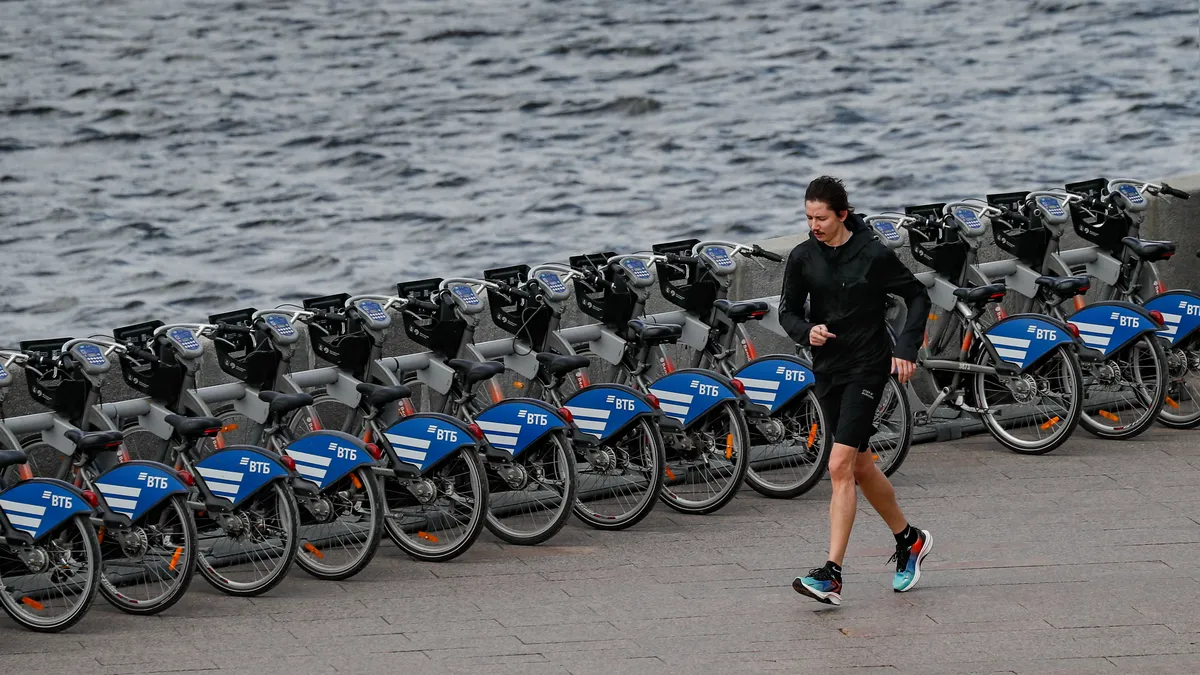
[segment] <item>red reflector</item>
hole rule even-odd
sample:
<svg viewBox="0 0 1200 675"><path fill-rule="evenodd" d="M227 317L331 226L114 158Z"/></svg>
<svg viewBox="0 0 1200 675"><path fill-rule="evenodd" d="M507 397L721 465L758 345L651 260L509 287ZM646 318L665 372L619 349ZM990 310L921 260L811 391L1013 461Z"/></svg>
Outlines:
<svg viewBox="0 0 1200 675"><path fill-rule="evenodd" d="M563 407L558 409L558 414L562 417L565 422L569 423L573 423L573 413L567 408Z"/></svg>
<svg viewBox="0 0 1200 675"><path fill-rule="evenodd" d="M186 485L190 486L194 485L194 478L190 472L182 470L178 470L177 473L178 479Z"/></svg>
<svg viewBox="0 0 1200 675"><path fill-rule="evenodd" d="M93 491L89 490L83 490L82 493L82 497L93 507L97 507L99 502L97 495Z"/></svg>
<svg viewBox="0 0 1200 675"><path fill-rule="evenodd" d="M647 403L652 407L656 409L660 409L660 404L659 400L655 395L651 394L647 394L646 399Z"/></svg>
<svg viewBox="0 0 1200 675"><path fill-rule="evenodd" d="M215 436L222 431L223 427L219 426L204 430L204 436L211 437Z"/></svg>
<svg viewBox="0 0 1200 675"><path fill-rule="evenodd" d="M730 380L731 387L740 394L745 394L745 388L743 383L739 380L735 378Z"/></svg>
<svg viewBox="0 0 1200 675"><path fill-rule="evenodd" d="M468 429L473 437L478 440L482 440L484 436L483 430L476 424L472 423L473 424L468 425Z"/></svg>
<svg viewBox="0 0 1200 675"><path fill-rule="evenodd" d="M1080 338L1080 330L1075 324L1071 323L1067 323L1067 328L1070 333L1076 338Z"/></svg>
<svg viewBox="0 0 1200 675"><path fill-rule="evenodd" d="M366 444L366 449L371 456L376 460L380 460L382 453L377 444L371 443Z"/></svg>
<svg viewBox="0 0 1200 675"><path fill-rule="evenodd" d="M1171 258L1174 254L1174 252L1171 252L1163 254L1164 259L1168 259Z"/></svg>
<svg viewBox="0 0 1200 675"><path fill-rule="evenodd" d="M291 471L295 471L296 465L294 459L288 456L284 455L280 458L282 464L286 467Z"/></svg>
<svg viewBox="0 0 1200 675"><path fill-rule="evenodd" d="M114 441L116 442L111 442L103 446L107 449L116 448L120 446L122 442L123 441Z"/></svg>
<svg viewBox="0 0 1200 675"><path fill-rule="evenodd" d="M993 294L991 297L992 300L995 300L1000 299L1004 297L1004 294L1000 293L996 294Z"/></svg>
<svg viewBox="0 0 1200 675"><path fill-rule="evenodd" d="M1148 313L1153 320L1157 323L1161 325L1165 325L1165 320L1161 312L1157 310L1150 310Z"/></svg>

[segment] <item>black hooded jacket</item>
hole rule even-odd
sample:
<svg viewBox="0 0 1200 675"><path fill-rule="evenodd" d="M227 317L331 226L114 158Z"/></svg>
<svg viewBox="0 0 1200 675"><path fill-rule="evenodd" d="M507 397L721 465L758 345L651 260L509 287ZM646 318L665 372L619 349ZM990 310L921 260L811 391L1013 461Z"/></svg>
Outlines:
<svg viewBox="0 0 1200 675"><path fill-rule="evenodd" d="M787 261L779 311L780 323L790 337L802 346L811 347L815 373L828 384L836 384L855 375L889 370L893 350L885 322L887 295L901 296L907 306L907 319L894 349L895 357L916 362L930 305L927 290L893 252L877 240L861 216L852 212L845 222L852 236L840 247L830 247L811 237L794 248ZM828 339L823 346L812 347L808 339L811 327L824 323L836 337ZM806 299L810 301L808 316L803 313Z"/></svg>

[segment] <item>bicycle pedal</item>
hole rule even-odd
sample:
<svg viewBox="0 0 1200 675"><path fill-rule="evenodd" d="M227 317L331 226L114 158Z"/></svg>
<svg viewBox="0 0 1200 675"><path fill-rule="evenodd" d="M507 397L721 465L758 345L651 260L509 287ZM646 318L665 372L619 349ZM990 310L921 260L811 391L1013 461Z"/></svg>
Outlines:
<svg viewBox="0 0 1200 675"><path fill-rule="evenodd" d="M913 424L916 426L923 426L929 424L929 413L926 411L918 411L914 413L913 420Z"/></svg>

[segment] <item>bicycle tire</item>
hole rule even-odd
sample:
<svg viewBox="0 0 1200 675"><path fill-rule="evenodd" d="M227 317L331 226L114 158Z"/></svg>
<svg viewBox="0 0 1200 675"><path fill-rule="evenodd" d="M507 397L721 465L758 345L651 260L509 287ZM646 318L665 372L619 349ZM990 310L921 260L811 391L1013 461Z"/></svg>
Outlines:
<svg viewBox="0 0 1200 675"><path fill-rule="evenodd" d="M424 529L418 529L414 538L396 523L392 499L394 495L404 496L395 489L409 490L394 479L382 477L384 498L387 504L388 514L384 520L384 531L393 542L412 558L425 562L443 562L453 559L466 552L478 538L484 527L488 495L486 475L475 450L471 448L461 448L446 458L456 457L468 470L468 480L475 495L475 504L463 535L451 546L437 548L421 542L440 543L440 538ZM430 472L425 472L424 476L428 476Z"/></svg>
<svg viewBox="0 0 1200 675"><path fill-rule="evenodd" d="M621 455L616 454L622 442L637 436L645 445L642 454L644 459L649 459L649 464L646 468L646 485L640 491L641 497L628 509L619 514L612 515L598 511L597 500L585 498L584 493L598 494L608 497L618 491L610 485L598 487L595 491L585 490L583 481L577 469L577 496L573 506L573 514L583 523L597 530L621 530L631 527L644 519L656 506L665 476L665 446L659 427L644 416L631 426L622 436L610 438L599 450L612 453L619 459L618 466L623 462L628 467L628 453L623 450ZM580 454L576 467L587 464L586 459Z"/></svg>
<svg viewBox="0 0 1200 675"><path fill-rule="evenodd" d="M240 597L252 597L264 594L279 584L287 575L297 554L298 509L293 493L277 481L247 498L239 508L234 510L235 514L245 510L268 494L274 495L277 504L276 508L286 514L290 527L286 528L291 540L282 543L280 548L284 552L278 559L278 563L268 574L250 582L232 582L218 573L216 567L211 564L206 556L202 555L198 558L197 566L205 580L218 590L229 595Z"/></svg>
<svg viewBox="0 0 1200 675"><path fill-rule="evenodd" d="M1174 359L1176 364L1170 375L1167 393L1171 398L1160 412L1158 419L1163 426L1175 429L1191 429L1200 426L1200 335L1192 335L1178 348L1172 347L1169 359ZM1179 414L1169 411L1182 407L1180 399L1184 398L1178 391L1185 391L1194 408L1191 413ZM1194 384L1188 384L1189 377Z"/></svg>
<svg viewBox="0 0 1200 675"><path fill-rule="evenodd" d="M687 514L702 515L713 513L727 505L736 495L745 479L749 466L750 438L745 417L740 407L735 401L725 400L716 405L701 418L690 425L688 430L678 433L689 436L689 442L698 439L705 422L723 415L729 422L729 427L714 437L713 450L717 450L720 435L726 436L724 457L728 461L737 458L732 474L732 478L709 499L695 500L684 498L671 489L672 484L665 482L659 493L660 500L676 511ZM684 481L678 481L678 473L674 476L668 474L667 480L680 484L690 484L687 478L692 472L689 467L685 472ZM667 471L671 471L672 454L668 440Z"/></svg>
<svg viewBox="0 0 1200 675"><path fill-rule="evenodd" d="M543 525L522 531L507 525L500 521L501 506L497 504L498 496L505 493L489 487L489 497L488 512L485 519L485 526L493 535L510 544L526 546L540 544L550 539L562 529L570 518L577 493L573 447L564 431L556 431L548 435L535 446L528 448L513 462L522 465L528 476L531 472L526 465L549 445L553 445L555 458L564 474L565 491L557 497L559 504L549 521ZM492 477L492 484L502 482L496 477Z"/></svg>
<svg viewBox="0 0 1200 675"><path fill-rule="evenodd" d="M169 557L168 572L173 572L182 565L182 571L177 577L179 581L158 598L144 599L133 598L120 591L112 579L117 576L115 569L109 570L109 565L116 567L112 556L103 555L104 548L119 549L120 545L112 542L113 536L105 537L110 541L102 543L103 562L101 568L100 593L109 603L120 611L133 615L153 615L163 612L178 602L188 590L194 574L197 558L197 535L196 526L185 496L177 494L167 499L134 522L133 526L142 532L142 537L146 537L144 524L156 513L161 513L167 509L176 513L182 526L183 546L177 546L174 554ZM147 571L136 574L136 578L149 578L153 572L150 568L155 565L155 560L147 563L143 552L138 561Z"/></svg>
<svg viewBox="0 0 1200 675"><path fill-rule="evenodd" d="M874 458L884 475L890 477L902 466L908 455L912 442L914 430L912 410L906 386L901 384L896 376L890 376L880 400L876 415L877 422L884 421L879 411L890 401L895 401L896 405L893 414L886 416L896 421L889 423L888 428L898 427L898 437L890 451L881 452L880 448L884 443L884 439L880 438L879 423L876 424L876 432L869 443Z"/></svg>
<svg viewBox="0 0 1200 675"><path fill-rule="evenodd" d="M1053 357L1061 357L1066 365L1068 377L1073 391L1066 419L1055 415L1044 423L1056 429L1053 435L1036 441L1021 441L1009 434L1004 423L989 412L980 413L984 426L995 439L1011 451L1020 454L1038 455L1050 452L1062 445L1071 435L1078 422L1082 406L1082 384L1081 367L1077 356L1069 346L1059 344L1049 351L1040 364L1021 375L1032 377L1031 373L1045 367ZM991 409L984 387L985 377L992 377L981 373L975 375L973 385L975 400L980 408ZM979 350L976 361L982 365L988 365L990 358L986 350ZM1035 419L1034 426L1040 426Z"/></svg>
<svg viewBox="0 0 1200 675"><path fill-rule="evenodd" d="M1150 354L1154 369L1154 383L1146 397L1150 401L1156 401L1157 405L1147 405L1145 413L1131 424L1115 427L1100 422L1087 412L1086 408L1081 411L1080 426L1086 431L1100 438L1115 440L1126 440L1137 436L1147 430L1157 420L1166 401L1167 373L1167 359L1159 338L1152 334L1146 334L1116 352L1108 355L1108 361L1115 360L1119 354L1132 350L1140 345L1144 345ZM1097 415L1112 422L1105 414L1116 416L1111 410L1097 409ZM1085 384L1085 403L1087 398L1087 388Z"/></svg>
<svg viewBox="0 0 1200 675"><path fill-rule="evenodd" d="M0 606L12 620L27 629L37 632L54 633L65 631L82 619L91 608L98 590L101 573L101 559L100 544L94 527L87 515L76 515L42 538L42 542L51 540L53 536L68 527L73 527L80 536L83 548L86 552L88 576L82 585L79 601L64 614L50 619L34 616L28 612L44 611L45 604L40 602L30 603L15 600L9 593L14 587L0 578ZM0 542L0 558L10 551L6 544ZM38 604L42 606L41 610L37 609Z"/></svg>
<svg viewBox="0 0 1200 675"><path fill-rule="evenodd" d="M751 466L747 468L746 482L753 490L766 497L776 499L791 499L806 493L818 484L825 475L832 448L832 438L826 423L823 409L811 386L794 403L765 419L754 423L760 436L765 436L768 431L774 434L792 432L792 438L810 449L814 444L818 447L809 473L796 481L787 483L772 482L762 473L755 471L753 464L757 461L761 464L772 461L760 452L756 461L754 458L754 445L751 449ZM797 409L804 409L804 418L797 423L794 429L788 429L788 423L783 418L800 419L792 416ZM782 425L783 429L774 428L774 424Z"/></svg>
<svg viewBox="0 0 1200 675"><path fill-rule="evenodd" d="M327 497L332 494L342 499L358 490L364 490L365 500L370 506L368 530L364 536L352 533L353 538L364 540L366 544L357 555L343 565L335 566L322 564L332 549L327 545L322 546L313 543L313 538L306 536L304 520L309 514L305 514L306 507L302 508L298 505L300 520L298 528L298 546L296 562L300 568L315 578L336 581L351 578L363 570L374 558L382 538L385 503L375 474L370 467L359 467L339 480L326 486L320 493ZM357 513L362 511L356 506L351 506L351 511ZM324 536L317 541L326 541Z"/></svg>

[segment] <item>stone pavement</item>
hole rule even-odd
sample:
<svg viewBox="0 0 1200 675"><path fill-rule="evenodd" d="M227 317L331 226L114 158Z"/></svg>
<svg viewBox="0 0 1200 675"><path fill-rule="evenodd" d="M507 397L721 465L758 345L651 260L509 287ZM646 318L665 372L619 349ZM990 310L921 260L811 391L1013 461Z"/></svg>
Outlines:
<svg viewBox="0 0 1200 675"><path fill-rule="evenodd" d="M746 489L728 508L713 517L684 517L662 507L632 531L602 534L572 523L547 547L508 548L487 534L460 560L439 566L412 562L387 543L368 570L346 583L318 583L297 570L266 598L237 599L217 594L198 577L188 595L163 617L141 618L122 615L99 599L90 615L66 635L34 635L0 619L0 673L149 673L170 671L302 675L313 673L471 673L572 674L785 672L790 673L1200 673L1200 433L1154 429L1133 443L1100 442L1083 432L1048 457L1022 457L1003 450L986 437L916 447L895 481L912 522L933 530L936 541L920 587L905 596L890 591L891 535L871 511L861 511L846 565L845 606L835 610L799 597L789 587L793 575L825 560L827 484L796 501L769 501Z"/></svg>

